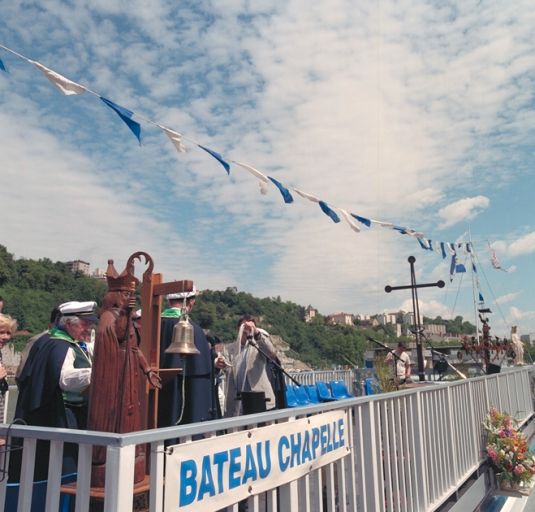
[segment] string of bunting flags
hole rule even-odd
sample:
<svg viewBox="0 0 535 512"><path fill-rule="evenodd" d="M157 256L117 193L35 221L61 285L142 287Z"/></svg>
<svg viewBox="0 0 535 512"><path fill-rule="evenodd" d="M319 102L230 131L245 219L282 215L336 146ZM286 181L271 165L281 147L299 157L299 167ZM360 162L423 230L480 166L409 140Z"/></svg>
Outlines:
<svg viewBox="0 0 535 512"><path fill-rule="evenodd" d="M0 44L1 48L20 59L34 66L65 96L81 95L86 93L97 97L123 121L135 137L140 145L142 137L141 125L134 117L160 129L168 138L178 153L184 153L188 151L185 141L194 145L208 154L220 163L228 175L230 175L231 163L246 171L258 180L259 187L262 194L267 194L269 184L273 185L277 188L286 204L290 204L294 202L293 192L302 198L317 204L323 213L335 223L340 223L342 217L353 231L360 233L362 226L368 227L378 226L396 231L401 234L416 238L421 248L427 251L433 251L445 258L452 255L452 261L450 269L450 279L457 272L466 272L464 265L456 262L458 253L470 254L472 250L472 242L455 243L449 242L435 241L425 238L423 233L410 228L397 225L393 223L376 220L352 213L341 207L330 205L325 201L311 194L292 187L288 187L273 177L265 174L248 164L223 157L220 153L200 144L179 132L136 113L118 104L83 85L71 80L38 62L28 58L9 48ZM0 58L0 71L8 72L4 63Z"/></svg>

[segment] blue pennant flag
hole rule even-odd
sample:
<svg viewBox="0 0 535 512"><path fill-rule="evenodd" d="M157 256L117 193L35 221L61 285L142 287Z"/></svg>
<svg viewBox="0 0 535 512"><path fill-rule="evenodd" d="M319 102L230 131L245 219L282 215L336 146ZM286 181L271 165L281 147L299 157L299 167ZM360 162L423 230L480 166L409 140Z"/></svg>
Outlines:
<svg viewBox="0 0 535 512"><path fill-rule="evenodd" d="M3 72L7 72L7 70L1 59L0 60L0 70L5 71Z"/></svg>
<svg viewBox="0 0 535 512"><path fill-rule="evenodd" d="M474 273L477 273L477 269L476 268L475 263L472 262L472 269Z"/></svg>
<svg viewBox="0 0 535 512"><path fill-rule="evenodd" d="M134 113L127 109L103 97L99 98L108 106L117 113L117 114L129 128L136 137L141 145L141 127L139 123L131 119Z"/></svg>
<svg viewBox="0 0 535 512"><path fill-rule="evenodd" d="M352 216L360 222L368 227L371 227L371 220L365 218L352 213L351 212L351 216Z"/></svg>
<svg viewBox="0 0 535 512"><path fill-rule="evenodd" d="M469 241L467 244L466 242L466 249L467 253L471 253L472 252L471 249L471 245Z"/></svg>
<svg viewBox="0 0 535 512"><path fill-rule="evenodd" d="M484 300L484 299L481 293L479 293L479 302L482 302L483 304Z"/></svg>
<svg viewBox="0 0 535 512"><path fill-rule="evenodd" d="M445 248L445 246L444 242L440 242L440 245L441 253L444 260L447 256Z"/></svg>
<svg viewBox="0 0 535 512"><path fill-rule="evenodd" d="M293 202L293 198L288 189L281 184L280 182L273 178L269 176L266 176L274 183L281 193L284 199L284 202L288 204Z"/></svg>
<svg viewBox="0 0 535 512"><path fill-rule="evenodd" d="M465 265L461 263L462 264L457 264L455 270L456 273L466 273L466 269Z"/></svg>
<svg viewBox="0 0 535 512"><path fill-rule="evenodd" d="M323 212L333 220L333 222L337 223L341 222L339 217L325 202L320 200L319 205Z"/></svg>
<svg viewBox="0 0 535 512"><path fill-rule="evenodd" d="M426 243L423 242L421 238L417 238L417 239L419 243L422 248L422 249L426 250L430 250L428 243L428 241L426 241Z"/></svg>
<svg viewBox="0 0 535 512"><path fill-rule="evenodd" d="M229 173L230 175L230 166L223 158L220 154L201 145L197 145L199 147L208 153L221 163L221 164L225 169L228 175Z"/></svg>
<svg viewBox="0 0 535 512"><path fill-rule="evenodd" d="M405 228L398 226L393 226L393 229L399 231L401 235L402 234L407 234L407 228Z"/></svg>

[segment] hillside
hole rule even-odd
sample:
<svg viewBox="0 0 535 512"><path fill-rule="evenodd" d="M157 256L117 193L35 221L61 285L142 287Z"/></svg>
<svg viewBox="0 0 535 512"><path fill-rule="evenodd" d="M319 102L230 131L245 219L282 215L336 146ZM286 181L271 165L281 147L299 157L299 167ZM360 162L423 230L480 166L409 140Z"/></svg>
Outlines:
<svg viewBox="0 0 535 512"><path fill-rule="evenodd" d="M398 341L388 336L389 328L364 328L353 326L328 325L322 315L317 315L309 324L304 321L305 307L291 302L284 302L279 298L258 298L248 293L237 291L234 287L221 291L204 290L198 298L192 316L202 327L225 342L234 341L237 321L244 314L251 314L259 319L259 325L280 338L291 347L287 354L315 367L330 367L334 365L363 364L363 356L367 346L366 336L370 336L383 341ZM106 289L105 283L78 273L72 273L65 264L47 259L34 260L21 258L17 260L0 244L0 294L6 301L5 311L19 321L19 330L28 332L16 338L16 349L21 350L26 340L31 334L39 332L47 326L50 312L55 305L70 300L95 300L99 305ZM459 317L452 321L434 319L449 324L448 332L468 330L470 324Z"/></svg>

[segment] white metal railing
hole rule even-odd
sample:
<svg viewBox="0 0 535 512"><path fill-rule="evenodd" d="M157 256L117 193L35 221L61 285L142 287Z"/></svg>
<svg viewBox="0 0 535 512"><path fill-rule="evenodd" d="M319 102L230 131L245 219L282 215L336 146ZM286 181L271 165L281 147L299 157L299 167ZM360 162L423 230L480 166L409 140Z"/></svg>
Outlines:
<svg viewBox="0 0 535 512"><path fill-rule="evenodd" d="M315 371L288 372L295 380L304 385L313 384L319 381L322 381L327 383L333 380L343 380L350 391L354 389L356 375L354 370L313 370ZM289 384L291 383L287 376L285 377L286 383Z"/></svg>
<svg viewBox="0 0 535 512"><path fill-rule="evenodd" d="M484 459L481 423L491 404L512 414L523 424L533 418L533 405L530 387L530 369L525 367L503 373L449 383L429 384L393 393L348 399L330 403L269 412L236 418L121 435L117 434L13 425L11 435L23 438L24 442L20 496L17 512L30 510L36 439L51 441L49 474L45 510L56 512L62 498L60 491L60 468L64 441L79 444L76 512L87 512L89 508L90 475L92 446L99 445L107 446L107 467L103 511L110 512L132 510L135 446L148 443L150 447L150 512L164 511L165 440L178 438L180 443L194 443L193 438L218 436L218 442L224 447L226 434L258 427L260 423L269 427L334 410L342 410L347 414L351 449L346 456L321 468L312 470L305 476L248 499L249 512L272 511L412 512L437 510L478 469ZM13 492L4 479L0 484L0 509L7 493ZM6 435L7 425L0 427L0 435ZM200 501L198 511L207 510ZM239 512L237 503L229 509Z"/></svg>

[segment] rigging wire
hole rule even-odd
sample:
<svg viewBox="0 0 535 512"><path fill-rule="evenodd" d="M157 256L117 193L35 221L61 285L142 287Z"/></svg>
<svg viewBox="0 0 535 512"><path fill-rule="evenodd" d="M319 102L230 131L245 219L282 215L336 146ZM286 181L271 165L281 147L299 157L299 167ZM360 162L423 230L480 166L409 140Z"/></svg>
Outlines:
<svg viewBox="0 0 535 512"><path fill-rule="evenodd" d="M493 298L493 305L495 305L505 325L509 325L498 302L493 290L487 277L483 267L480 262L479 258L478 258L476 253L474 251L474 258L477 260L478 264L478 268L481 269L481 272L484 278L488 288Z"/></svg>

